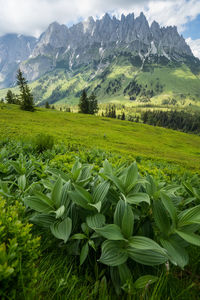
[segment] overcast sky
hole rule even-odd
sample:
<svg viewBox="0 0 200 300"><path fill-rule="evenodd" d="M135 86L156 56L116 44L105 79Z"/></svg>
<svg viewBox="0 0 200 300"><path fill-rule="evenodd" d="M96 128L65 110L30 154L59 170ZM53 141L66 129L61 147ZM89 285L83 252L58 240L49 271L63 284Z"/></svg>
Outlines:
<svg viewBox="0 0 200 300"><path fill-rule="evenodd" d="M106 12L119 17L121 13L127 14L133 11L137 17L142 10L150 23L155 20L162 26L173 25L177 25L179 33L183 34L194 53L194 54L200 58L200 0L0 0L0 35L14 32L20 34L33 35L38 37L47 27L52 22L57 21L62 24L71 25L90 16L97 18L101 17Z"/></svg>

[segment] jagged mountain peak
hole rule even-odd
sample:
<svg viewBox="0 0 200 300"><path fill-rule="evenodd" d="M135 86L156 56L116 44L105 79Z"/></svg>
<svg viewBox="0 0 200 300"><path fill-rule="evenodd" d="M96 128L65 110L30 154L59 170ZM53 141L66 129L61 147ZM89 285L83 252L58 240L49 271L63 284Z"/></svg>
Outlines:
<svg viewBox="0 0 200 300"><path fill-rule="evenodd" d="M188 56L193 57L191 50L182 36L180 36L175 26L161 27L155 20L150 26L143 12L135 18L134 13L126 15L122 14L120 19L107 13L100 19L95 20L90 16L86 21L80 22L68 28L66 25L62 25L57 22L51 23L46 30L40 37L38 41L34 39L29 50L26 50L25 61L28 57L33 58L21 64L22 69L26 74L29 80L33 80L42 75L46 72L56 68L57 64L61 66L63 65L70 70L80 65L87 65L95 61L101 64L101 61L122 55L122 53L128 53L134 56L139 56L142 61L152 58L149 56L163 57L168 60L184 61ZM12 39L7 38L8 42L0 38L0 49L2 48L1 43L5 45L4 49L16 44L13 40L17 39L17 45L14 49L18 48L22 51L19 45L19 39L23 41L23 38L16 38L16 34ZM0 52L0 61L4 61L1 57L6 57L6 50ZM0 79L2 69L0 64ZM12 65L16 64L16 58ZM24 59L20 60L19 64Z"/></svg>

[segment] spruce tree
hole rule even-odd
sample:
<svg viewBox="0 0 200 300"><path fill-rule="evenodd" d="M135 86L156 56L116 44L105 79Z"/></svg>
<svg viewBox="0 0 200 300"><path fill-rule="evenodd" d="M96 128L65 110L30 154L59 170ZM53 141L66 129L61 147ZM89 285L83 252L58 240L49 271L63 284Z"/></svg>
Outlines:
<svg viewBox="0 0 200 300"><path fill-rule="evenodd" d="M89 103L86 91L84 89L80 98L79 105L79 112L81 113L88 114L89 112Z"/></svg>
<svg viewBox="0 0 200 300"><path fill-rule="evenodd" d="M46 109L50 109L50 106L48 101L46 101L45 106Z"/></svg>
<svg viewBox="0 0 200 300"><path fill-rule="evenodd" d="M20 97L19 95L20 101L20 105L22 110L30 111L34 111L34 103L33 96L29 87L27 81L23 75L22 71L19 69L17 73L17 85L19 85L20 93Z"/></svg>
<svg viewBox="0 0 200 300"><path fill-rule="evenodd" d="M11 90L8 90L7 94L6 95L5 100L6 100L8 104L16 104L16 97L14 93L13 94Z"/></svg>
<svg viewBox="0 0 200 300"><path fill-rule="evenodd" d="M95 94L93 93L92 93L88 100L89 105L89 109L88 113L90 114L94 114L98 112L99 108L98 107L98 102Z"/></svg>

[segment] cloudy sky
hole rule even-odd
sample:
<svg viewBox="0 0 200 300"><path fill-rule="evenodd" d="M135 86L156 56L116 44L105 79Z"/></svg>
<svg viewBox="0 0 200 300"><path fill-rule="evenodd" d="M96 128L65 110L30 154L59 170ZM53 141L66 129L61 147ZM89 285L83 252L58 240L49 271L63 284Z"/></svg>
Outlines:
<svg viewBox="0 0 200 300"><path fill-rule="evenodd" d="M121 13L127 14L133 11L137 17L142 10L151 24L154 19L162 26L175 25L178 27L178 31L185 37L187 42L191 47L194 54L200 58L200 0L0 0L0 35L16 32L15 33L38 36L46 29L49 24L55 21L69 26L90 16L97 18L99 18L106 12L119 17Z"/></svg>

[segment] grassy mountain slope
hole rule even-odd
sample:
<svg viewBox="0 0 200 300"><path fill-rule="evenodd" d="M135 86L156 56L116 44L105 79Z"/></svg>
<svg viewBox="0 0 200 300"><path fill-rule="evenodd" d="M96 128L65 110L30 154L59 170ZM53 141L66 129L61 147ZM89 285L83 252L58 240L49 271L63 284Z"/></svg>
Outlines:
<svg viewBox="0 0 200 300"><path fill-rule="evenodd" d="M161 61L159 64L146 62L141 69L141 61L139 57L134 58L123 55L116 58L103 60L99 63L94 63L87 66L79 66L76 70L70 71L59 65L57 69L44 75L44 76L30 84L33 92L36 103L43 103L47 101L52 104L56 103L72 105L77 104L82 90L87 89L88 93L95 92L100 103L102 102L131 103L135 105L141 103L161 104L163 101L172 102L183 106L191 104L196 105L200 105L200 74L198 68L194 70L194 66L173 62ZM4 97L7 90L0 90L0 97ZM17 92L16 87L12 90Z"/></svg>
<svg viewBox="0 0 200 300"><path fill-rule="evenodd" d="M15 105L0 105L0 136L3 138L15 137L13 138L29 138L34 136L41 132L50 134L57 140L66 143L77 143L83 146L91 148L100 148L109 151L120 153L126 156L137 157L137 156L159 160L163 160L180 164L188 168L195 169L199 169L200 163L200 137L157 127L117 120L87 115L68 113L42 109L38 108L34 113L22 111Z"/></svg>

